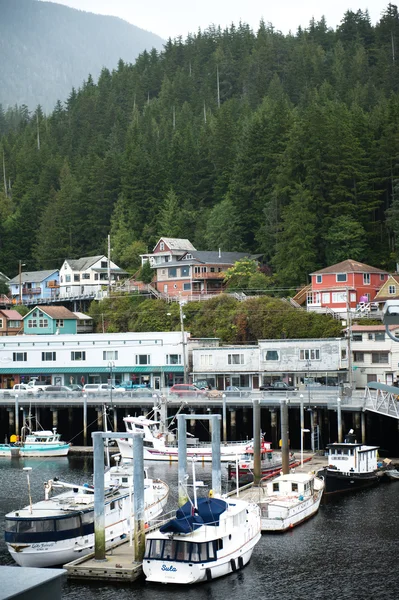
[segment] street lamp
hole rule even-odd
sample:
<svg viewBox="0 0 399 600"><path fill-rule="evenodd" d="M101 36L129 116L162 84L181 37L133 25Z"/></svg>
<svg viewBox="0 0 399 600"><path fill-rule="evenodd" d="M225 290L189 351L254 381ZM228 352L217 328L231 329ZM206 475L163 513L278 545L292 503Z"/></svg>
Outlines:
<svg viewBox="0 0 399 600"><path fill-rule="evenodd" d="M112 394L113 386L112 382L113 378L113 369L115 366L115 365L114 361L109 361L108 364L109 370L110 370L108 383L110 394L110 403L112 406Z"/></svg>
<svg viewBox="0 0 399 600"><path fill-rule="evenodd" d="M226 401L226 394L224 393L222 394L223 406L223 441L225 445L227 442L227 420Z"/></svg>
<svg viewBox="0 0 399 600"><path fill-rule="evenodd" d="M310 430L306 428L301 428L301 467L303 467L303 434L307 432L310 432Z"/></svg>
<svg viewBox="0 0 399 600"><path fill-rule="evenodd" d="M187 344L186 340L186 336L184 328L184 320L185 316L183 313L183 301L181 297L179 299L179 308L180 320L182 339L183 364L184 374L183 383L188 383L188 372L187 363L186 348Z"/></svg>
<svg viewBox="0 0 399 600"><path fill-rule="evenodd" d="M309 359L308 358L306 362L307 372L307 379L308 397L308 404L310 405L311 396L310 391L310 369L311 363Z"/></svg>

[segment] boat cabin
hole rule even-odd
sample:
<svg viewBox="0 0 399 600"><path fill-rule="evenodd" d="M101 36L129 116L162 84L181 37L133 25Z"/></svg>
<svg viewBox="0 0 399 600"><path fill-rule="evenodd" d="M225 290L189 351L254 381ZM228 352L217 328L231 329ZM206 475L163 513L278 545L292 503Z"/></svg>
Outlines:
<svg viewBox="0 0 399 600"><path fill-rule="evenodd" d="M344 443L335 443L327 445L328 453L328 469L333 469L345 473L368 473L376 470L378 458L377 454L379 447L363 445L357 442L352 430L346 437Z"/></svg>
<svg viewBox="0 0 399 600"><path fill-rule="evenodd" d="M305 473L290 473L281 475L266 484L266 488L267 490L265 495L272 498L282 496L287 497L291 496L302 497L306 497L313 494L314 484L314 479L309 477L309 475Z"/></svg>

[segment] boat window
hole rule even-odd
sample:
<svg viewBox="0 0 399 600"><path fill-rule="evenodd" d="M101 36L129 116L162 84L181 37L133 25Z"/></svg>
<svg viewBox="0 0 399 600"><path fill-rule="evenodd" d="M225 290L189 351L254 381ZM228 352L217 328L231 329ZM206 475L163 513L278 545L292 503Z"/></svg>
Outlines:
<svg viewBox="0 0 399 600"><path fill-rule="evenodd" d="M153 447L153 443L152 441L144 440L143 441L143 446L146 447L151 447L151 448Z"/></svg>
<svg viewBox="0 0 399 600"><path fill-rule="evenodd" d="M216 554L214 544L213 542L209 542L208 545L208 555L210 560L214 560L216 558Z"/></svg>
<svg viewBox="0 0 399 600"><path fill-rule="evenodd" d="M279 490L279 483L273 483L273 492L278 492Z"/></svg>
<svg viewBox="0 0 399 600"><path fill-rule="evenodd" d="M191 543L179 541L177 544L176 560L179 561L189 561L190 559L190 552L192 544Z"/></svg>
<svg viewBox="0 0 399 600"><path fill-rule="evenodd" d="M165 540L164 546L163 557L165 559L174 560L176 552L176 548L177 544L178 543L173 540Z"/></svg>
<svg viewBox="0 0 399 600"><path fill-rule="evenodd" d="M216 543L216 550L220 550L223 549L223 539L219 538L220 539L217 539L215 543Z"/></svg>
<svg viewBox="0 0 399 600"><path fill-rule="evenodd" d="M42 520L27 520L22 520L13 522L11 521L7 522L16 524L9 530L6 523L6 530L11 531L18 531L18 533L36 533L54 531L54 522L52 519Z"/></svg>
<svg viewBox="0 0 399 600"><path fill-rule="evenodd" d="M81 520L82 524L89 524L93 523L93 518L94 520L93 514L94 514L91 510L90 512L86 512L81 514Z"/></svg>
<svg viewBox="0 0 399 600"><path fill-rule="evenodd" d="M200 544L194 543L192 545L191 557L191 561L194 562L201 562L201 547L204 544ZM204 556L202 560L206 560L207 556L206 555L206 548L204 548L203 551Z"/></svg>
<svg viewBox="0 0 399 600"><path fill-rule="evenodd" d="M80 520L79 516L74 516L76 517L70 517L56 520L56 527L57 531L62 531L75 529L80 527Z"/></svg>
<svg viewBox="0 0 399 600"><path fill-rule="evenodd" d="M18 521L8 520L6 520L5 525L5 531L10 532L16 532L17 530L17 525Z"/></svg>
<svg viewBox="0 0 399 600"><path fill-rule="evenodd" d="M296 483L292 483L292 492L298 492L298 484Z"/></svg>

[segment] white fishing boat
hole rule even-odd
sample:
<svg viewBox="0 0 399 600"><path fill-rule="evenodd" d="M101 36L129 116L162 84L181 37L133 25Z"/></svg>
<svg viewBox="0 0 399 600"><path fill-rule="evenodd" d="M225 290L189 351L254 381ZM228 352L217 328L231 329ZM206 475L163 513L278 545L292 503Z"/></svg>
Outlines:
<svg viewBox="0 0 399 600"><path fill-rule="evenodd" d="M324 480L311 473L297 473L291 472L287 474L282 474L266 482L261 481L260 485L243 490L240 497L257 503L261 511L261 526L262 532L284 532L302 523L316 514L320 505L324 489Z"/></svg>
<svg viewBox="0 0 399 600"><path fill-rule="evenodd" d="M143 451L145 460L170 461L178 461L178 448L174 434L169 431L162 431L160 427L160 421L156 421L143 416L133 417L129 416L124 418L125 427L127 432L132 433L140 433L144 434L144 438L143 442L144 446ZM252 441L246 441L244 442L229 442L225 444L221 443L221 461L226 462L234 460L238 456L243 454L253 445ZM211 444L198 443L187 445L187 458L195 457L199 461L212 462L212 448ZM125 460L132 459L132 439L118 439L117 442L121 456Z"/></svg>
<svg viewBox="0 0 399 600"><path fill-rule="evenodd" d="M94 551L94 487L85 483L83 486L61 482L54 479L45 483L45 499L6 514L5 539L8 550L15 562L24 567L50 567L64 564ZM133 474L131 466L114 466L105 472L105 540L107 549L121 539L127 538L134 528L133 505ZM149 525L160 515L167 501L169 489L167 484L160 480L153 480L146 477L144 483L145 522ZM52 489L64 489L68 490L58 495L51 496Z"/></svg>
<svg viewBox="0 0 399 600"><path fill-rule="evenodd" d="M246 449L245 453L234 462L230 462L227 466L228 470L228 478L234 482L238 476L240 483L244 483L252 481L254 477L254 449L252 445ZM273 477L281 472L282 468L282 453L274 451L271 446L271 442L264 441L262 440L260 449L261 471L262 478ZM300 464L296 459L294 453L290 451L289 456L289 466L292 468Z"/></svg>
<svg viewBox="0 0 399 600"><path fill-rule="evenodd" d="M16 435L10 437L10 443L6 444L0 444L0 456L17 457L50 457L67 456L70 448L70 444L61 440L61 436L54 427L53 431L45 430L32 431L26 425L21 432L21 439L18 439Z"/></svg>
<svg viewBox="0 0 399 600"><path fill-rule="evenodd" d="M260 510L256 504L244 501L210 497L188 502L176 512L176 517L147 535L143 567L147 581L162 583L183 584L192 584L211 580L234 572L244 567L250 560L254 548L260 539Z"/></svg>

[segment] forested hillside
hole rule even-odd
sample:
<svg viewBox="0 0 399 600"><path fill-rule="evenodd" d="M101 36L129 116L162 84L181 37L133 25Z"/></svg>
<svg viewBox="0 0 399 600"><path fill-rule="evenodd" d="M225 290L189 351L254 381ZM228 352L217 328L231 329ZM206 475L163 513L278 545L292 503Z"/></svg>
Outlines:
<svg viewBox="0 0 399 600"><path fill-rule="evenodd" d="M163 40L159 37L132 25L118 18L98 15L72 9L58 4L33 0L0 0L0 102L4 107L25 104L31 109L40 104L46 112L52 111L57 100L66 100L73 86L78 87L87 79L89 72L97 80L103 67L114 68L120 58L128 62L134 62L139 53L153 47L162 50Z"/></svg>
<svg viewBox="0 0 399 600"><path fill-rule="evenodd" d="M45 118L39 109L29 116L21 110L0 115L1 146L4 150L5 184L0 201L0 271L15 276L19 259L31 269L59 267L65 257L77 257L104 252L106 236L111 230L113 259L129 268L129 260L122 260L128 245L152 247L159 235L189 238L198 249L244 250L263 254L281 286L293 286L306 282L309 271L350 257L381 267L394 268L397 257L396 242L399 231L399 65L399 18L396 6L389 5L376 27L371 24L366 12L346 12L337 30L330 30L324 21L310 23L308 28L286 37L263 22L255 33L243 23L228 30L211 29L182 40L169 41L160 55L156 50L142 53L134 66L120 61L114 71L103 69L97 84L89 77L81 89L72 91L65 105L58 103L53 113Z"/></svg>

